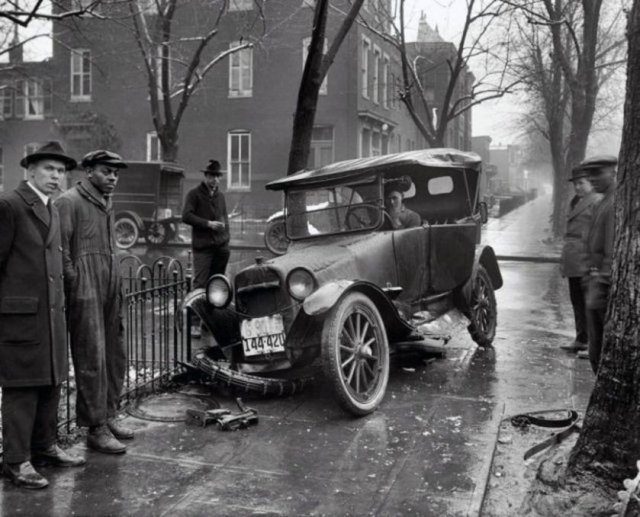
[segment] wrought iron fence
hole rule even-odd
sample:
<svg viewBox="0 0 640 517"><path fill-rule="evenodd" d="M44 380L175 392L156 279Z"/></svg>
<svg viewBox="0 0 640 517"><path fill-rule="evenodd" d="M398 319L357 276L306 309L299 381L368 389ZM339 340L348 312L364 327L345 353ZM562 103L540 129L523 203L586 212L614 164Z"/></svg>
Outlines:
<svg viewBox="0 0 640 517"><path fill-rule="evenodd" d="M189 332L182 329L189 329L189 315L184 323L180 308L185 295L191 290L192 280L190 258L186 267L178 260L170 257L160 257L151 264L144 264L136 255L126 255L119 260L122 277L124 334L128 357L127 371L121 400L128 402L163 386L180 368L179 363L189 359L191 345ZM61 408L61 425L69 433L75 416L75 399L72 395L76 388L72 363L69 359L70 368L67 380L63 385L66 403Z"/></svg>

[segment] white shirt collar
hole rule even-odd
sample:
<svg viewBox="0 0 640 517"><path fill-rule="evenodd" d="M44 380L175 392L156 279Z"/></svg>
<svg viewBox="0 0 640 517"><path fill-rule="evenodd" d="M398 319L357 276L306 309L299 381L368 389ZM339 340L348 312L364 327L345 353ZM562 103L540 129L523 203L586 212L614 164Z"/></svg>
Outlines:
<svg viewBox="0 0 640 517"><path fill-rule="evenodd" d="M27 185L35 192L42 201L45 206L47 206L48 205L49 197L36 188L30 181L27 181Z"/></svg>

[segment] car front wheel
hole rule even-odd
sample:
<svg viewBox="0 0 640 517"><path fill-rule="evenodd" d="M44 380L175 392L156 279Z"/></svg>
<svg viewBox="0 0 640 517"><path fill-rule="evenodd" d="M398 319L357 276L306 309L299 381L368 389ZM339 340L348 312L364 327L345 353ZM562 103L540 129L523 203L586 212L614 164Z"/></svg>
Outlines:
<svg viewBox="0 0 640 517"><path fill-rule="evenodd" d="M389 375L389 348L387 336L381 316L374 303L362 293L353 292L345 296L331 311L324 323L322 334L322 361L324 373L339 404L346 411L356 416L366 415L374 411L380 404L385 394Z"/></svg>
<svg viewBox="0 0 640 517"><path fill-rule="evenodd" d="M129 249L137 243L139 236L139 228L133 219L129 217L121 217L116 220L114 227L114 229L116 244L120 249Z"/></svg>
<svg viewBox="0 0 640 517"><path fill-rule="evenodd" d="M468 329L472 338L479 346L486 347L491 345L495 337L497 324L497 305L493 286L490 278L485 268L480 265L473 281L471 296L469 303L469 310L467 315L470 320Z"/></svg>

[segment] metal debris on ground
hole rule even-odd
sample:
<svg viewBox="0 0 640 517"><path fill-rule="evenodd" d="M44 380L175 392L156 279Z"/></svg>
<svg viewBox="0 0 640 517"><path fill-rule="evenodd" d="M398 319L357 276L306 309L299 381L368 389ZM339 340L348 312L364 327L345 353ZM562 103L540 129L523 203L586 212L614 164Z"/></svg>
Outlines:
<svg viewBox="0 0 640 517"><path fill-rule="evenodd" d="M246 428L258 424L258 416L256 410L245 406L239 397L235 400L240 412L234 413L227 409L199 410L190 409L186 411L186 423L189 425L196 425L204 427L211 423L215 423L220 430L229 431Z"/></svg>

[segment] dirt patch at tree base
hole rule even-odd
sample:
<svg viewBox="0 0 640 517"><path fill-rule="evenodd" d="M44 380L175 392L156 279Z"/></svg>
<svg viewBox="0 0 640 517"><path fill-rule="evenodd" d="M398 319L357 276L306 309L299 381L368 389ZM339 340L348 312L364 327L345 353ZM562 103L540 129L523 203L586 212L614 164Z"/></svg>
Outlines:
<svg viewBox="0 0 640 517"><path fill-rule="evenodd" d="M485 516L573 516L595 516L616 515L613 506L617 499L616 495L598 485L593 478L586 476L578 481L565 479L565 472L569 454L576 442L579 433L573 433L559 444L555 444L525 461L523 456L527 450L556 434L559 430L534 426L518 427L513 426L510 418L506 418L501 423L481 514ZM556 418L553 414L547 418Z"/></svg>

